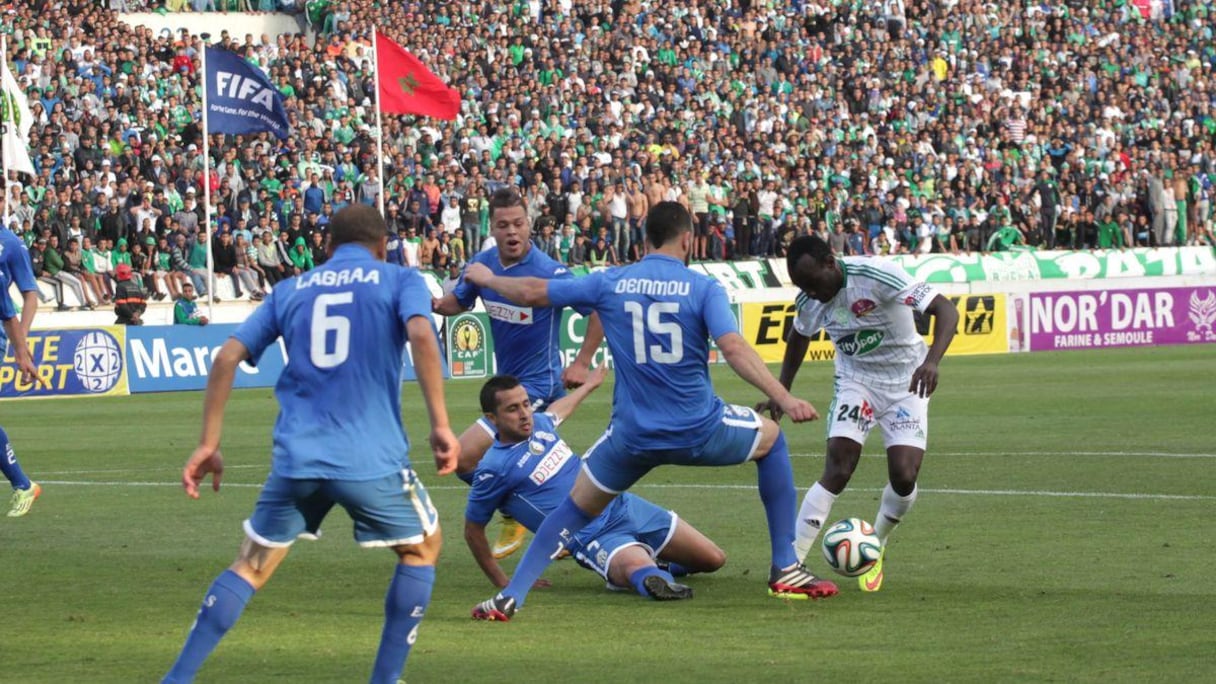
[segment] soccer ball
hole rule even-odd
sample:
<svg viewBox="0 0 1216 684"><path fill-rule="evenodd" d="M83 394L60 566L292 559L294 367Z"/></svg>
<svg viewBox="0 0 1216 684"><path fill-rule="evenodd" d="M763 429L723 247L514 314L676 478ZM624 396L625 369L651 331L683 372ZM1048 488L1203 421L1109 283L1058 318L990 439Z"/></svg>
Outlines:
<svg viewBox="0 0 1216 684"><path fill-rule="evenodd" d="M871 524L858 518L849 518L835 523L824 532L822 542L823 554L829 566L839 574L850 577L858 577L869 571L879 560L881 552L881 544Z"/></svg>

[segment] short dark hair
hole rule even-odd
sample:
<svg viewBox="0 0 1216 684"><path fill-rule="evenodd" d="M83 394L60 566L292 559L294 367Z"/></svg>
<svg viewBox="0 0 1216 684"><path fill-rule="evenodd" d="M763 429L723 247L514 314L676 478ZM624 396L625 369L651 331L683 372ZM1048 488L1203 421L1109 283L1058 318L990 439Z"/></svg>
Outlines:
<svg viewBox="0 0 1216 684"><path fill-rule="evenodd" d="M488 201L488 208L491 215L498 209L512 208L517 206L527 208L521 195L510 187L497 189L490 197Z"/></svg>
<svg viewBox="0 0 1216 684"><path fill-rule="evenodd" d="M647 240L652 247L659 248L686 232L692 232L693 226L691 214L682 204L672 201L663 201L651 207L647 214L645 222Z"/></svg>
<svg viewBox="0 0 1216 684"><path fill-rule="evenodd" d="M787 256L787 271L792 274L796 269L798 263L805 256L810 256L817 264L823 264L831 254L831 249L827 242L815 235L805 235L794 239L789 246Z"/></svg>
<svg viewBox="0 0 1216 684"><path fill-rule="evenodd" d="M367 247L376 247L387 235L387 227L383 218L375 208L361 204L353 204L345 207L334 215L331 225L333 247L349 243L361 244Z"/></svg>
<svg viewBox="0 0 1216 684"><path fill-rule="evenodd" d="M480 403L483 413L495 413L498 405L497 396L499 392L513 389L521 385L519 381L516 377L509 375L496 375L489 379L483 386L480 392Z"/></svg>

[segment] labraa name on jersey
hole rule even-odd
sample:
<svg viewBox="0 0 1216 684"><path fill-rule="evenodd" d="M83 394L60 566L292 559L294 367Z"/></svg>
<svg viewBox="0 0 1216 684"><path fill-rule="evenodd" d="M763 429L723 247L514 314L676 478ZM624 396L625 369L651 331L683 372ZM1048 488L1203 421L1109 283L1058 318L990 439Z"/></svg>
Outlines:
<svg viewBox="0 0 1216 684"><path fill-rule="evenodd" d="M319 271L310 271L300 276L296 281L296 290L317 286L340 286L357 283L363 283L380 284L380 271L375 269L364 270L361 266L348 269Z"/></svg>

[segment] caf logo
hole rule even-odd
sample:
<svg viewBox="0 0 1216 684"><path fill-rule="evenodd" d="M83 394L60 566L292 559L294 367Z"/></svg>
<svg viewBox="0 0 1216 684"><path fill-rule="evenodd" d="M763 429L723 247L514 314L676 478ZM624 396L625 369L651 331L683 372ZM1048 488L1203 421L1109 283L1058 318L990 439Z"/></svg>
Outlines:
<svg viewBox="0 0 1216 684"><path fill-rule="evenodd" d="M454 329L453 336L454 343L457 349L462 352L475 352L480 350L483 345L483 331L481 326L477 321L470 319L466 319L459 322Z"/></svg>

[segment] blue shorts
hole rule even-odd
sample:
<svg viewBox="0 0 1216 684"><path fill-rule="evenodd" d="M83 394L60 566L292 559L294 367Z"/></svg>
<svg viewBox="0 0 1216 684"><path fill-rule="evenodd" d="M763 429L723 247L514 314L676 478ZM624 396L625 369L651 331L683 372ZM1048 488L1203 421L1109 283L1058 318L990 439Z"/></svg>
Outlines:
<svg viewBox="0 0 1216 684"><path fill-rule="evenodd" d="M612 560L620 550L634 545L643 547L651 558L656 558L667 545L675 532L679 520L676 514L642 498L626 493L614 500L607 510L587 528L578 534L569 548L571 554L579 564L598 573L607 581Z"/></svg>
<svg viewBox="0 0 1216 684"><path fill-rule="evenodd" d="M252 516L244 522L244 530L249 538L265 547L288 547L297 537L316 538L322 521L335 504L342 505L354 522L354 539L363 547L389 547L419 543L438 528L438 515L424 487L412 470L408 468L375 480L359 481L283 478L272 473L261 491Z"/></svg>
<svg viewBox="0 0 1216 684"><path fill-rule="evenodd" d="M615 433L611 424L606 431L588 450L584 457L583 468L598 488L609 493L619 493L625 491L653 468L660 465L716 466L736 465L750 460L760 440L762 419L754 410L748 407L725 404L716 427L708 433L698 446L675 449L641 450L627 445L621 435Z"/></svg>

